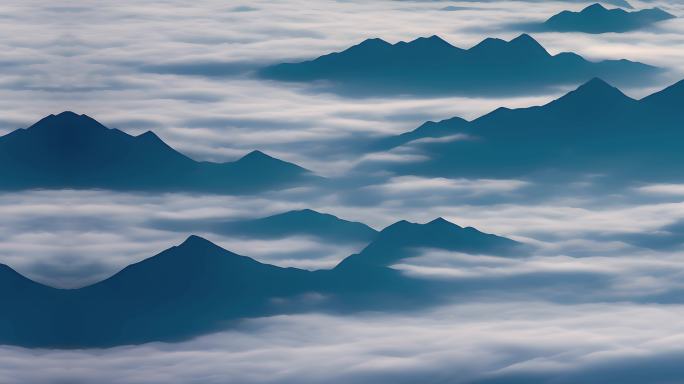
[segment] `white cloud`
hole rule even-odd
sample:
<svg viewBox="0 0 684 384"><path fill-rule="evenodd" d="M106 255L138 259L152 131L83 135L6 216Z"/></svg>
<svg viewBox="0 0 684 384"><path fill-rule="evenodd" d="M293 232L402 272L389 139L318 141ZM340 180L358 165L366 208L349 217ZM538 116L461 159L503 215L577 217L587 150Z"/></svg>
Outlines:
<svg viewBox="0 0 684 384"><path fill-rule="evenodd" d="M316 314L274 317L245 322L239 329L175 344L156 343L103 350L53 351L0 347L0 381L8 383L100 382L105 384L180 383L364 383L390 380L399 383L444 381L466 383L495 374L522 372L545 373L548 381L594 366L629 359L676 355L682 352L681 343L684 329L679 320L684 314L682 305L592 304L561 305L535 301L515 302L463 303L426 311L419 316L406 315L363 314L352 316L333 316Z"/></svg>

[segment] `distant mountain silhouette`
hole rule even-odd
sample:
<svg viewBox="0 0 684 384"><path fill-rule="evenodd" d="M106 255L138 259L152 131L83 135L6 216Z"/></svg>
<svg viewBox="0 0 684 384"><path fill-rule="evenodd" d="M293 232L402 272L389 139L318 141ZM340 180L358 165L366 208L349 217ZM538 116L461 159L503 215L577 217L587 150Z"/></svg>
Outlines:
<svg viewBox="0 0 684 384"><path fill-rule="evenodd" d="M416 255L419 248L430 248L472 254L505 255L519 254L523 253L522 244L512 240L494 235L481 232L474 228L470 227L463 228L442 218L438 218L426 224L420 224L403 221L398 222L382 230L375 240L358 254L348 257L339 264L336 268L364 267L368 266L385 267L390 266L402 259Z"/></svg>
<svg viewBox="0 0 684 384"><path fill-rule="evenodd" d="M684 139L684 112L680 107L684 89L684 82L680 82L662 91L640 100L632 99L600 79L593 79L566 95L543 106L515 109L500 108L466 124L460 123L454 126L452 120L432 124L431 133L438 132L444 135L467 135L472 139L422 144L422 151L430 160L394 167L399 174L413 174L479 178L486 177L516 178L542 175L547 181L570 174L603 174L609 181L622 182L684 180L681 169L684 164L684 154L677 145ZM411 137L415 140L423 136L422 130L415 130ZM387 138L385 142L398 139Z"/></svg>
<svg viewBox="0 0 684 384"><path fill-rule="evenodd" d="M596 34L611 32L626 32L642 28L658 22L674 18L675 16L658 8L646 9L638 11L629 12L622 9L608 9L597 3L587 7L580 12L564 11L553 16L539 26L541 29L560 32L580 32Z"/></svg>
<svg viewBox="0 0 684 384"><path fill-rule="evenodd" d="M283 63L264 68L259 75L268 79L299 82L320 82L337 92L357 95L440 94L491 95L530 93L559 85L578 84L597 76L622 84L633 84L644 81L659 73L659 69L645 64L623 60L610 60L593 63L573 53L550 54L531 36L524 34L510 41L489 38L466 50L451 45L437 36L392 44L380 39L369 39L342 52L325 55L314 60L297 63Z"/></svg>
<svg viewBox="0 0 684 384"><path fill-rule="evenodd" d="M0 318L0 343L30 347L51 347L70 348L103 347L161 340L174 341L225 328L235 321L245 318L314 309L349 310L390 305L404 305L408 302L426 304L435 298L426 294L430 283L410 278L387 266L415 254L407 248L422 247L477 253L513 254L519 243L468 228L461 228L440 219L424 225L401 222L384 229L379 238L351 261L331 270L310 271L272 266L227 251L202 238L191 236L184 243L126 268L106 280L80 289L65 290L52 288L32 282L5 266L0 266L0 298L4 304Z"/></svg>
<svg viewBox="0 0 684 384"><path fill-rule="evenodd" d="M306 236L318 238L324 240L344 242L368 243L377 235L377 231L362 223L344 220L332 215L318 212L310 209L303 209L286 212L262 218L227 221L169 220L158 220L151 223L155 227L185 232L202 230L229 236L256 238L282 238L292 236Z"/></svg>
<svg viewBox="0 0 684 384"><path fill-rule="evenodd" d="M0 138L0 189L6 190L40 188L97 188L119 190L164 191L196 191L220 193L245 193L297 184L316 178L308 171L293 164L276 159L258 151L254 151L235 162L223 163L197 162L174 150L153 133L149 131L138 136L132 136L116 129L109 129L86 115L78 115L72 112L64 112L57 115L50 115L28 128L16 130Z"/></svg>

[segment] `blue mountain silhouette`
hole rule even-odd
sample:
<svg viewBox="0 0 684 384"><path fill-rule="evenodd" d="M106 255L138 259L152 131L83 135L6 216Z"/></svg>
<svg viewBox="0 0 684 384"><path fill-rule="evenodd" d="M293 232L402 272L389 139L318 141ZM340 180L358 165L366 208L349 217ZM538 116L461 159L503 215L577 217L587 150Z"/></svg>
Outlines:
<svg viewBox="0 0 684 384"><path fill-rule="evenodd" d="M190 236L186 241L155 256L127 267L106 280L83 288L66 290L43 286L25 278L6 266L0 266L0 299L4 305L0 317L0 343L33 347L57 347L68 348L101 347L159 340L173 341L228 327L232 322L244 318L320 308L331 310L354 310L371 306L376 308L393 303L404 306L408 302L426 303L432 300L426 291L428 283L407 277L398 271L387 267L414 254L413 247L456 250L468 253L482 253L513 254L520 244L494 235L487 235L470 228L462 228L440 219L424 225L402 222L392 225L381 232L378 239L352 260L331 270L311 271L267 265L223 249L200 237ZM316 293L328 298L321 303L298 299Z"/></svg>
<svg viewBox="0 0 684 384"><path fill-rule="evenodd" d="M593 79L571 92L543 106L515 109L500 108L470 122L453 124L453 119L431 124L430 131L418 129L409 136L414 140L427 136L465 134L471 139L421 144L423 154L429 157L428 161L393 167L395 171L401 174L412 174L469 177L532 177L543 174L546 179L581 174L603 174L613 182L674 181L683 179L680 169L684 163L684 155L679 149L677 143L684 139L684 133L680 128L684 122L684 113L679 106L684 94L684 82L680 82L662 91L640 100L630 98L614 87L599 79ZM381 144L393 141L407 142L399 137L382 139Z"/></svg>
<svg viewBox="0 0 684 384"><path fill-rule="evenodd" d="M522 244L506 238L481 232L471 227L461 227L442 218L438 218L424 225L405 221L400 221L382 230L373 242L360 252L345 259L336 267L337 269L365 267L371 266L380 267L390 266L404 259L418 254L419 250L423 248L429 248L473 254L510 255L523 252Z"/></svg>
<svg viewBox="0 0 684 384"><path fill-rule="evenodd" d="M564 11L551 17L539 26L544 30L563 32L582 32L595 34L611 32L626 32L642 28L658 22L675 18L675 16L659 8L653 8L630 12L618 8L614 9L607 9L600 4L596 3L578 12Z"/></svg>
<svg viewBox="0 0 684 384"><path fill-rule="evenodd" d="M579 84L593 77L601 77L620 84L633 84L647 81L660 72L657 68L640 63L625 60L589 61L573 53L550 54L531 36L524 34L510 41L488 38L468 50L455 47L436 36L392 44L380 39L369 39L344 51L325 55L313 60L296 63L285 63L266 67L259 72L262 77L281 81L312 82L323 81L331 90L345 94L362 95L437 94L493 95L531 93L555 86L566 84Z"/></svg>
<svg viewBox="0 0 684 384"><path fill-rule="evenodd" d="M116 129L109 129L86 115L78 115L72 112L64 112L57 115L50 115L28 128L16 130L0 138L0 189L57 188L98 188L118 190L167 191L198 191L220 193L245 193L297 184L316 178L304 168L271 157L259 151L254 151L235 162L223 163L198 162L172 149L153 133L149 131L138 136L132 136Z"/></svg>
<svg viewBox="0 0 684 384"><path fill-rule="evenodd" d="M330 214L322 213L309 209L289 211L256 219L245 219L225 221L205 220L156 220L150 223L153 226L164 229L185 232L202 230L223 235L254 238L282 238L292 236L308 236L323 240L344 242L367 243L374 239L378 232L365 224L358 222L347 221Z"/></svg>

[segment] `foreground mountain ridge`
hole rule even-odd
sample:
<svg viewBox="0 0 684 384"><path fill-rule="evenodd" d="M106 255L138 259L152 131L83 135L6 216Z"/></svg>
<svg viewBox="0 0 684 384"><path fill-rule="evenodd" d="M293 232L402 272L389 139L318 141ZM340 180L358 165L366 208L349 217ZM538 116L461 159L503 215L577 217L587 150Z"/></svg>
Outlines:
<svg viewBox="0 0 684 384"><path fill-rule="evenodd" d="M198 236L190 236L181 244L142 261L128 266L107 279L86 287L71 290L51 288L31 281L5 265L0 265L0 299L4 306L0 321L0 343L33 347L52 347L69 348L102 347L162 340L173 341L224 328L243 318L298 311L322 305L329 309L356 308L362 305L377 305L374 301L375 294L405 300L424 292L425 283L405 277L390 266L404 258L416 255L413 246L420 245L468 253L488 253L510 255L520 244L507 239L459 227L444 220L427 224L397 223L379 232L379 246L386 253L366 251L351 257L368 259L362 262L353 261L346 267L329 270L311 271L273 266L230 252ZM307 299L313 295L328 298L323 304ZM438 241L432 242L424 234L436 231ZM400 240L401 244L390 247L386 243ZM443 235L456 236L447 242ZM488 241L482 242L482 236L487 236Z"/></svg>

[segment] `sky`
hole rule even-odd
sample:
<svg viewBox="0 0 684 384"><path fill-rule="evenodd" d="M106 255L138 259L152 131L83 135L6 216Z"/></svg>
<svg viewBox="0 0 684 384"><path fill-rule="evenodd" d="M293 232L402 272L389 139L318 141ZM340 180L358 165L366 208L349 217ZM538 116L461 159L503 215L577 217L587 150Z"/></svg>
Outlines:
<svg viewBox="0 0 684 384"><path fill-rule="evenodd" d="M418 313L302 314L245 320L238 328L178 343L156 343L99 350L56 351L0 346L0 382L65 383L364 383L597 382L638 382L637 368L659 373L650 381L666 383L684 373L675 363L682 355L682 272L684 262L684 184L633 185L609 194L596 194L590 177L553 193L531 180L425 178L382 173L360 174L359 163L379 161L412 161L421 156L417 150L368 155L358 147L371 138L410 131L425 122L457 116L472 119L499 107L522 107L546 103L574 87L566 86L541 94L494 98L438 97L351 98L318 91L311 87L257 80L252 72L269 64L317 57L377 36L393 43L436 34L458 47L470 47L487 37L513 38L521 33L517 24L542 20L564 9L580 10L588 2L323 0L239 1L120 1L91 2L6 1L0 4L0 88L0 134L28 126L47 115L72 110L134 135L153 129L166 143L197 160L231 161L256 148L340 182L331 187L296 188L247 196L230 196L176 193L152 194L76 190L0 192L0 262L39 282L68 289L94 283L184 240L190 234L167 226L170 221L257 218L294 209L310 208L381 229L401 219L424 223L438 217L534 245L535 253L526 260L510 260L483 255L471 258L429 250L395 267L422 279L453 279L468 287L451 302ZM622 89L630 96L640 98L684 78L684 19L674 19L642 31L617 34L536 33L532 35L552 53L572 51L592 60L625 58L667 68L667 74L646 88ZM273 240L234 238L213 233L197 233L229 250L275 265L315 269L328 268L363 248L363 244L332 244L301 236ZM684 16L684 2L629 1L636 9L658 5L678 16ZM519 281L550 278L557 283L544 290Z"/></svg>

